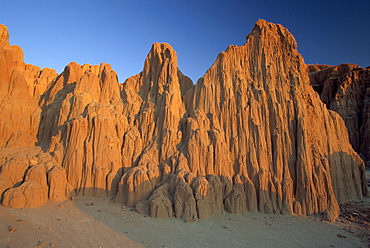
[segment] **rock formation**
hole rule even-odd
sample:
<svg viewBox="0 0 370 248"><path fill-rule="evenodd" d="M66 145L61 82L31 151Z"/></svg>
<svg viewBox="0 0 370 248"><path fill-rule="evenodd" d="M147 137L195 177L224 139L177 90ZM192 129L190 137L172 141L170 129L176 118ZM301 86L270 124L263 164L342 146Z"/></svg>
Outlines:
<svg viewBox="0 0 370 248"><path fill-rule="evenodd" d="M259 20L243 46L230 46L218 56L216 61L195 86L178 68L176 52L167 44L154 43L146 59L142 72L119 84L115 73L108 64L90 66L71 63L57 76L52 70L23 65L23 60L2 56L1 85L8 90L16 81L18 94L23 94L24 101L28 101L27 110L19 111L20 103L12 104L13 111L21 113L22 117L10 114L2 105L20 98L14 93L3 91L0 111L8 113L2 123L10 123L22 120L21 124L0 129L5 135L0 141L0 187L3 205L13 207L35 207L49 200L61 201L74 194L99 197L112 196L116 202L135 208L138 212L161 218L178 217L190 222L226 212L241 214L251 211L288 214L322 214L327 220L334 220L339 214L339 203L367 195L363 162L350 145L344 123L339 115L327 109L310 85L306 65L296 49L297 45L293 36L282 26ZM2 27L1 53L12 49L7 42L7 29ZM28 138L18 138L16 130ZM18 76L12 80L12 73Z"/></svg>
<svg viewBox="0 0 370 248"><path fill-rule="evenodd" d="M350 64L341 64L343 65L335 66L311 65L309 74L312 86L320 96L322 101L327 105L327 108L336 111L343 118L347 127L350 141L355 151L359 153L362 158L367 162L367 166L370 167L370 68L362 68L356 65Z"/></svg>

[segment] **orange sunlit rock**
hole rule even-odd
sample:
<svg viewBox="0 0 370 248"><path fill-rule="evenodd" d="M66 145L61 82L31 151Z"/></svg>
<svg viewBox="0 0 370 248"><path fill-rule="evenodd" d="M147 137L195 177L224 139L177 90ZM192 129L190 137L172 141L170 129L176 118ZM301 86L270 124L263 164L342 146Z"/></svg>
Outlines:
<svg viewBox="0 0 370 248"><path fill-rule="evenodd" d="M17 47L9 47L7 29L1 25L0 56L0 177L4 205L16 207L35 207L49 200L62 200L74 194L99 197L113 196L115 201L131 207L142 213L161 218L178 217L190 222L226 212L241 214L252 210L266 213L299 214L309 215L320 212L327 220L337 219L340 203L367 195L363 161L351 147L343 119L336 113L327 109L311 86L307 67L297 49L297 44L291 33L280 25L259 20L243 46L229 46L226 51L219 54L215 63L195 85L178 68L176 52L167 43L154 43L145 61L143 71L119 85L115 71L108 64L88 65L68 64L59 76L52 70L23 65L23 52Z"/></svg>

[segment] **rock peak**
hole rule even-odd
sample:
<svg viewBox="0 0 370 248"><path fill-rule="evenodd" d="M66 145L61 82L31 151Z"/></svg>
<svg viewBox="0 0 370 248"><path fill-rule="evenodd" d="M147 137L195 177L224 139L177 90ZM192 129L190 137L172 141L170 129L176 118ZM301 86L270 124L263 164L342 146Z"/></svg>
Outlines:
<svg viewBox="0 0 370 248"><path fill-rule="evenodd" d="M170 44L166 43L164 43L156 42L152 44L151 51L158 53L162 52L160 51L166 51L164 50L168 49L172 51L174 51L174 50Z"/></svg>
<svg viewBox="0 0 370 248"><path fill-rule="evenodd" d="M8 48L10 46L9 42L9 38L8 29L5 25L0 24L0 47L3 47Z"/></svg>
<svg viewBox="0 0 370 248"><path fill-rule="evenodd" d="M259 19L255 24L254 28L250 34L246 36L247 40L247 42L250 38L254 37L259 40L267 44L272 42L268 41L273 37L279 38L281 43L278 45L288 45L287 49L292 49L294 50L298 46L296 41L294 37L289 31L288 29L279 24L272 23L262 19ZM266 44L261 43L262 46Z"/></svg>
<svg viewBox="0 0 370 248"><path fill-rule="evenodd" d="M174 49L167 43L153 43L150 51L145 62L145 67L148 67L145 69L149 69L151 67L157 68L158 65L162 65L166 63L169 63L174 65L174 67L177 67L177 55Z"/></svg>
<svg viewBox="0 0 370 248"><path fill-rule="evenodd" d="M258 19L256 23L254 24L261 27L265 25L268 25L269 22L265 21L267 20L262 19ZM272 22L271 24L273 24Z"/></svg>

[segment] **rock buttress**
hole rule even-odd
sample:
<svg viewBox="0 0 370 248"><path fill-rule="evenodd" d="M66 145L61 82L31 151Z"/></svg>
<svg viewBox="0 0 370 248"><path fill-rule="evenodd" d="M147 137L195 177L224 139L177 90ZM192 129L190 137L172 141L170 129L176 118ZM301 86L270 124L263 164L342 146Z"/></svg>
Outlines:
<svg viewBox="0 0 370 248"><path fill-rule="evenodd" d="M226 176L232 180L233 186L245 195L245 201L235 200L235 204L243 204L237 208L228 200L228 209L257 209L261 212L272 213L300 214L327 213L328 218L332 219L338 215L338 203L364 196L367 192L363 177L363 163L348 143L348 139L343 121L336 113L327 110L310 86L306 65L296 49L297 45L293 36L282 26L259 20L244 46L229 46L227 50L219 55L215 63L200 80L188 96L190 115L187 121L185 153L190 171L197 176L213 174Z"/></svg>

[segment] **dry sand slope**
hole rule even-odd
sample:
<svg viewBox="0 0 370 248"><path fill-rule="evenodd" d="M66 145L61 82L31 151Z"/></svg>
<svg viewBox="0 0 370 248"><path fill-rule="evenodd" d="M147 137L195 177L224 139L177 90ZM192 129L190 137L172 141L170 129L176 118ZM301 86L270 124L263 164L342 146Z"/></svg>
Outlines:
<svg viewBox="0 0 370 248"><path fill-rule="evenodd" d="M234 215L228 214L216 216L209 219L196 222L185 222L179 219L157 219L144 216L113 202L107 198L93 198L79 197L75 201L51 202L39 208L33 209L13 209L0 206L0 247L140 247L368 247L369 230L345 219L332 223L327 222L311 217L304 217L281 215L271 215L256 213L248 213L244 215ZM369 197L365 201L369 207Z"/></svg>

